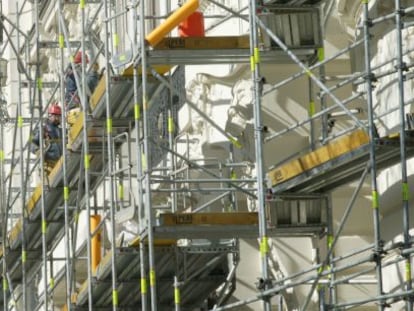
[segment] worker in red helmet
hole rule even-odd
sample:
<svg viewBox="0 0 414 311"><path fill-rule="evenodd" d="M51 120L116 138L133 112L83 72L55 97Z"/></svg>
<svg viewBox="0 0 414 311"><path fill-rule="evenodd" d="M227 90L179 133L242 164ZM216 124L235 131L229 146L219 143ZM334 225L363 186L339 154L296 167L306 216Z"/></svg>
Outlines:
<svg viewBox="0 0 414 311"><path fill-rule="evenodd" d="M85 63L88 64L89 62L88 56L84 53L83 53L80 51L78 51L75 55L73 60L74 64L80 64L82 61L82 57L85 56Z"/></svg>
<svg viewBox="0 0 414 311"><path fill-rule="evenodd" d="M48 118L43 126L44 144L44 157L47 170L53 168L57 161L62 155L62 131L60 127L62 111L60 106L56 102L48 107ZM37 153L40 151L40 133L39 129L37 129L32 139L33 146L32 148L32 152Z"/></svg>
<svg viewBox="0 0 414 311"><path fill-rule="evenodd" d="M81 106L80 95L76 81L75 74L77 75L79 85L82 81L82 61L84 57L85 64L89 64L89 59L87 55L81 51L78 51L75 55L73 59L73 64L69 64L68 68L66 69L65 76L65 100L68 110L72 110ZM93 92L98 82L99 78L96 69L95 71L96 64L93 65L91 70L87 70L86 77L86 89L87 101L89 98Z"/></svg>

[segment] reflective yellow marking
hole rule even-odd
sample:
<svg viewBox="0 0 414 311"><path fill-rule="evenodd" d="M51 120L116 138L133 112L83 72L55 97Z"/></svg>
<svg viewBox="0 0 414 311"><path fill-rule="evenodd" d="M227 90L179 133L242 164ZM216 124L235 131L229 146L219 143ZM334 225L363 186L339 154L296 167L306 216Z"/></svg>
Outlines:
<svg viewBox="0 0 414 311"><path fill-rule="evenodd" d="M170 117L168 119L168 131L169 133L173 133L174 131L174 124L173 119L174 118Z"/></svg>
<svg viewBox="0 0 414 311"><path fill-rule="evenodd" d="M80 0L80 8L83 9L85 8L85 0Z"/></svg>
<svg viewBox="0 0 414 311"><path fill-rule="evenodd" d="M260 62L260 52L258 48L256 48L258 47L254 48L254 58L255 64L259 64Z"/></svg>
<svg viewBox="0 0 414 311"><path fill-rule="evenodd" d="M113 298L113 306L118 306L118 294L117 290L113 290L112 294Z"/></svg>
<svg viewBox="0 0 414 311"><path fill-rule="evenodd" d="M243 148L242 147L241 143L236 139L234 138L229 138L229 139L232 143L233 145L239 149Z"/></svg>
<svg viewBox="0 0 414 311"><path fill-rule="evenodd" d="M315 102L311 101L309 104L309 116L313 116L315 113Z"/></svg>
<svg viewBox="0 0 414 311"><path fill-rule="evenodd" d="M63 190L63 193L64 199L66 202L69 198L69 187L65 186Z"/></svg>
<svg viewBox="0 0 414 311"><path fill-rule="evenodd" d="M155 272L152 268L149 273L150 279L150 286L153 287L155 286L156 276L155 277Z"/></svg>
<svg viewBox="0 0 414 311"><path fill-rule="evenodd" d="M411 264L409 260L406 261L405 270L405 278L406 282L411 282Z"/></svg>
<svg viewBox="0 0 414 311"><path fill-rule="evenodd" d="M175 304L178 304L176 305L180 304L180 290L179 288L175 288L174 291L174 296Z"/></svg>
<svg viewBox="0 0 414 311"><path fill-rule="evenodd" d="M23 127L23 117L22 116L18 116L18 127L21 128Z"/></svg>
<svg viewBox="0 0 414 311"><path fill-rule="evenodd" d="M118 47L119 43L119 38L118 34L114 33L113 38L113 43L115 47Z"/></svg>
<svg viewBox="0 0 414 311"><path fill-rule="evenodd" d="M88 170L90 167L89 155L85 155L84 158L84 165L86 170Z"/></svg>
<svg viewBox="0 0 414 311"><path fill-rule="evenodd" d="M62 50L64 47L64 37L61 33L59 36L59 46Z"/></svg>
<svg viewBox="0 0 414 311"><path fill-rule="evenodd" d="M268 238L264 236L261 241L260 248L260 252L262 257L266 256L269 250L268 243Z"/></svg>
<svg viewBox="0 0 414 311"><path fill-rule="evenodd" d="M110 134L112 133L112 120L113 119L109 118L107 120L107 133Z"/></svg>
<svg viewBox="0 0 414 311"><path fill-rule="evenodd" d="M120 184L119 187L119 196L120 200L123 200L124 198L124 188L122 184Z"/></svg>
<svg viewBox="0 0 414 311"><path fill-rule="evenodd" d="M324 52L325 54L325 52L323 47L319 47L321 48L318 48L317 53L318 59L320 62L324 60L325 56Z"/></svg>
<svg viewBox="0 0 414 311"><path fill-rule="evenodd" d="M378 208L379 206L379 201L378 192L374 190L372 192L372 208Z"/></svg>
<svg viewBox="0 0 414 311"><path fill-rule="evenodd" d="M141 278L141 291L144 295L145 294L147 293L147 283L145 278Z"/></svg>
<svg viewBox="0 0 414 311"><path fill-rule="evenodd" d="M43 220L42 223L42 234L46 234L47 228L47 221Z"/></svg>
<svg viewBox="0 0 414 311"><path fill-rule="evenodd" d="M25 263L27 259L27 252L24 250L22 250L22 256L21 260L22 258L22 263Z"/></svg>
<svg viewBox="0 0 414 311"><path fill-rule="evenodd" d="M404 201L408 201L409 199L409 190L408 183L403 183L402 186L402 191L403 199Z"/></svg>

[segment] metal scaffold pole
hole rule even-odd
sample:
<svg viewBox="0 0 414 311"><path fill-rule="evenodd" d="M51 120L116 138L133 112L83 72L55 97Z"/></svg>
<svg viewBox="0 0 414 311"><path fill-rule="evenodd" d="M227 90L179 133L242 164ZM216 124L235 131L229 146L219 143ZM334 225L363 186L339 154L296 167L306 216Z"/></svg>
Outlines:
<svg viewBox="0 0 414 311"><path fill-rule="evenodd" d="M409 216L409 190L407 170L407 152L406 148L405 117L406 117L405 110L405 94L404 90L405 84L405 78L404 71L408 70L403 58L403 40L402 38L403 22L402 18L403 14L400 0L395 0L395 15L397 51L397 65L396 63L398 80L398 97L400 112L400 142L401 164L402 205L403 213L403 238L404 248L410 248L411 244ZM404 256L405 258L405 291L410 292L412 288L411 265L411 255L408 254ZM406 306L407 310L413 310L413 300L412 296L408 296L406 300Z"/></svg>
<svg viewBox="0 0 414 311"><path fill-rule="evenodd" d="M22 226L22 250L21 254L22 272L22 305L24 310L28 310L27 293L26 289L28 284L27 279L27 257L26 234L26 223L27 219L26 214L25 198L26 191L27 179L25 179L24 168L24 156L23 133L23 116L22 97L22 93L20 87L18 91L17 117L18 121L17 122L19 130L19 146L20 152L19 156L20 174L20 180L22 188L20 196L21 208L21 214L20 219ZM16 39L17 50L20 50L20 32L17 32ZM18 30L20 27L20 17L18 13L16 19L16 23ZM21 85L21 76L19 73L18 78L18 84ZM16 12L20 11L16 2Z"/></svg>
<svg viewBox="0 0 414 311"><path fill-rule="evenodd" d="M142 150L140 141L142 120L141 115L141 108L139 94L139 73L138 66L135 62L133 65L133 78L134 100L134 116L136 135L136 157L137 191L137 196L138 200L136 213L139 233L143 231L145 220L143 216L144 211L142 179L143 174L142 159ZM140 265L140 284L141 308L143 311L147 310L148 293L147 292L147 273L145 261L146 253L144 242L141 237L139 243ZM142 46L140 51L139 48L138 35L143 36L143 33L138 34L138 23L140 19L137 13L138 7L136 3L135 3L131 10L133 27L133 54L134 58L144 51L146 47Z"/></svg>
<svg viewBox="0 0 414 311"><path fill-rule="evenodd" d="M40 36L39 13L40 13L39 6L39 0L35 0L34 4L35 6L35 28L36 50L36 71L35 76L37 95L39 116L40 120L39 125L40 164L41 192L41 221L42 243L42 258L43 266L42 264L43 274L43 306L45 311L47 311L49 302L48 295L48 267L47 262L48 258L47 243L47 235L48 225L45 202L46 186L45 181L47 178L44 165L45 161L44 146L44 131L42 119L43 112L42 93L42 79L40 67Z"/></svg>
<svg viewBox="0 0 414 311"><path fill-rule="evenodd" d="M144 35L146 33L145 20L145 6L144 1L140 1L140 36L141 56L142 94L143 120L143 136L144 154L142 156L146 165L144 169L144 175L142 181L144 184L144 205L147 222L146 222L148 237L148 251L149 273L149 279L151 295L151 310L156 311L158 302L157 299L157 295L155 263L154 242L153 225L154 223L153 218L151 194L151 175L152 167L150 149L149 118L148 114L149 104L147 90L147 66L146 43Z"/></svg>
<svg viewBox="0 0 414 311"><path fill-rule="evenodd" d="M81 18L81 45L80 49L81 55L81 72L80 97L83 114L83 127L82 132L83 140L84 172L85 194L87 238L87 254L88 298L88 305L89 311L93 310L92 279L92 267L91 254L92 250L91 239L91 213L90 190L90 155L89 150L88 127L88 122L89 106L86 95L86 61L85 38L86 29L85 10L85 0L80 0Z"/></svg>
<svg viewBox="0 0 414 311"><path fill-rule="evenodd" d="M64 228L65 232L64 236L65 252L65 267L66 289L66 305L67 311L71 311L72 309L71 302L73 274L72 273L72 266L73 262L71 255L70 231L69 206L69 186L67 172L68 151L66 147L67 141L65 133L62 137L62 157L63 161L62 165L63 169L63 187L64 209ZM62 110L62 132L67 133L68 132L66 120L67 112L65 100L65 74L64 55L65 41L62 23L63 23L63 4L62 0L58 0L58 31L59 49L60 87L60 99Z"/></svg>
<svg viewBox="0 0 414 311"><path fill-rule="evenodd" d="M369 152L372 198L373 217L374 225L374 241L375 245L373 250L375 255L374 259L376 266L376 274L378 283L377 294L379 296L383 295L383 280L381 263L382 259L383 247L381 239L380 226L379 199L377 181L376 159L375 142L375 130L373 106L372 85L372 78L370 44L370 35L369 31L370 27L370 23L368 1L363 1L363 22L364 32L365 72L367 104L369 124L370 154ZM378 310L384 310L384 302L380 300L378 304Z"/></svg>
<svg viewBox="0 0 414 311"><path fill-rule="evenodd" d="M111 259L112 281L112 307L113 311L117 311L118 307L117 272L116 269L116 243L115 220L115 207L114 205L115 201L114 188L115 184L114 171L115 171L114 164L114 145L112 131L112 118L110 96L110 81L111 77L110 73L110 53L109 48L110 30L109 26L110 20L110 9L109 2L105 0L104 4L105 18L105 44L104 52L106 63L105 79L106 85L105 92L106 114L107 144L108 152L107 150L108 158L108 172L110 185L109 190L110 200L109 204L110 212L111 238L112 242L111 247Z"/></svg>
<svg viewBox="0 0 414 311"><path fill-rule="evenodd" d="M262 290L266 290L270 288L271 284L269 277L268 265L269 249L267 231L267 225L265 207L265 185L263 159L263 130L261 106L261 100L264 82L262 77L260 75L260 56L257 25L256 21L257 17L256 15L257 9L256 4L256 0L250 0L249 5L250 44L250 52L251 76L253 83L253 90L255 139L256 172L257 184L257 197L259 220L259 231L260 247L263 288ZM271 307L270 298L265 296L263 298L263 310L270 311Z"/></svg>

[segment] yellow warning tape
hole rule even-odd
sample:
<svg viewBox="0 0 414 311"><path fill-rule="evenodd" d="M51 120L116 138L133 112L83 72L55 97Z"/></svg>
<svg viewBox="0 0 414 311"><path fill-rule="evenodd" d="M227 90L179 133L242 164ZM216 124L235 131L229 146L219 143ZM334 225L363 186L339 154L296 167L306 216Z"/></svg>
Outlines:
<svg viewBox="0 0 414 311"><path fill-rule="evenodd" d="M42 78L38 78L37 81L37 86L39 90L42 90L43 85Z"/></svg>
<svg viewBox="0 0 414 311"><path fill-rule="evenodd" d="M321 63L325 58L325 51L323 47L319 47L321 48L318 48L317 53L318 59Z"/></svg>
<svg viewBox="0 0 414 311"><path fill-rule="evenodd" d="M80 8L83 9L85 8L85 0L80 0Z"/></svg>
<svg viewBox="0 0 414 311"><path fill-rule="evenodd" d="M406 261L405 270L405 278L406 282L411 282L411 265L410 260L408 260Z"/></svg>
<svg viewBox="0 0 414 311"><path fill-rule="evenodd" d="M18 116L18 127L21 128L23 127L23 117L22 116Z"/></svg>
<svg viewBox="0 0 414 311"><path fill-rule="evenodd" d="M255 47L254 50L254 58L255 64L259 64L261 60L260 57L260 53L259 48Z"/></svg>

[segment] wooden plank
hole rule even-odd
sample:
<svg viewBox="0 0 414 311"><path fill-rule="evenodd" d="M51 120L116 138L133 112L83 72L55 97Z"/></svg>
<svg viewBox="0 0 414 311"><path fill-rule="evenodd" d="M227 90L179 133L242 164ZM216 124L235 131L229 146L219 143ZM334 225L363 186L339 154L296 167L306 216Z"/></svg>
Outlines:
<svg viewBox="0 0 414 311"><path fill-rule="evenodd" d="M363 130L357 130L348 135L344 136L333 141L322 147L303 156L298 159L293 160L283 165L272 170L268 173L268 177L273 186L288 180L300 174L323 164L340 156L350 152L368 143L369 143L369 135Z"/></svg>
<svg viewBox="0 0 414 311"><path fill-rule="evenodd" d="M170 213L160 214L160 222L162 226L202 225L258 225L258 214L255 212L233 212L229 213L221 212L215 213L182 213L176 214Z"/></svg>
<svg viewBox="0 0 414 311"><path fill-rule="evenodd" d="M79 115L79 116L75 123L70 127L68 135L68 142L69 146L74 142L81 132L83 128L83 113L82 111Z"/></svg>
<svg viewBox="0 0 414 311"><path fill-rule="evenodd" d="M29 212L30 213L33 209L40 198L42 194L42 191L40 183L35 189L27 203L27 208Z"/></svg>
<svg viewBox="0 0 414 311"><path fill-rule="evenodd" d="M177 37L165 38L159 43L154 47L154 50L170 50L193 49L244 49L249 48L249 40L248 36L227 36L223 37Z"/></svg>
<svg viewBox="0 0 414 311"><path fill-rule="evenodd" d="M281 182L289 179L300 174L304 171L300 161L298 159L290 162L285 165L282 166L274 169L268 173L268 176L273 185L277 184Z"/></svg>
<svg viewBox="0 0 414 311"><path fill-rule="evenodd" d="M90 106L91 110L94 110L102 97L104 95L106 88L106 79L105 74L99 81L99 82L90 98Z"/></svg>

